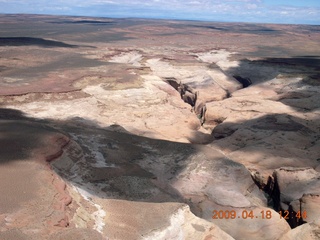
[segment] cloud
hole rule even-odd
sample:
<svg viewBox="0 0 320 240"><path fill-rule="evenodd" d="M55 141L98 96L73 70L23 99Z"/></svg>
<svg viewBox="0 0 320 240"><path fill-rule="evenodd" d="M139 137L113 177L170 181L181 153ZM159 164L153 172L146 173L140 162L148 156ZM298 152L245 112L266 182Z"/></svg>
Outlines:
<svg viewBox="0 0 320 240"><path fill-rule="evenodd" d="M251 4L247 4L246 7L248 9L257 9L258 7L258 5L256 4L249 3Z"/></svg>

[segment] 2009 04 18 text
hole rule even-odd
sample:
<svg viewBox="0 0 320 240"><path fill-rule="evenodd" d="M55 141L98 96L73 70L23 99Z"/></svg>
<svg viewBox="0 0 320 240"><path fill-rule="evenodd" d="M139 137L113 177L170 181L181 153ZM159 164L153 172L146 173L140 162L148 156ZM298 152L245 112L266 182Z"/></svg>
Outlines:
<svg viewBox="0 0 320 240"><path fill-rule="evenodd" d="M212 219L255 219L253 218L259 219L257 218L264 219L271 219L272 217L272 212L269 210L263 210L258 213L258 214L253 212L255 211L251 210L242 210L241 212L237 212L234 210L213 210L212 213L213 214Z"/></svg>

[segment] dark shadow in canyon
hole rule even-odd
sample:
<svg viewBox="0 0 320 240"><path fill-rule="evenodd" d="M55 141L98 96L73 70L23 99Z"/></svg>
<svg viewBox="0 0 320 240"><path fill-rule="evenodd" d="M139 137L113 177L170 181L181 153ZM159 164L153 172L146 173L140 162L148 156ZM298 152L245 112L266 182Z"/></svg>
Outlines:
<svg viewBox="0 0 320 240"><path fill-rule="evenodd" d="M275 88L280 97L277 100L287 105L300 112L308 112L320 108L320 103L318 103L317 92L312 90L312 87L316 86L320 86L320 56L296 56L298 57L284 58L267 58L256 60L243 59L239 60L239 65L236 67L229 68L226 73L235 77L245 87L270 81L276 78L281 80L284 79L288 82L286 87ZM248 79L252 84L243 83L243 79ZM295 80L300 77L299 81Z"/></svg>
<svg viewBox="0 0 320 240"><path fill-rule="evenodd" d="M255 84L264 82L269 81L281 74L285 77L306 77L316 75L320 73L320 56L296 56L298 57L278 58L265 58L257 60L241 59L239 61L239 65L236 67L231 67L225 72L232 75L240 76L244 78L249 78L252 82L252 84Z"/></svg>
<svg viewBox="0 0 320 240"><path fill-rule="evenodd" d="M44 38L24 37L0 37L0 46L38 46L48 48L62 47L65 48L75 48L80 46L75 45L67 44L63 42L51 40L43 39Z"/></svg>
<svg viewBox="0 0 320 240"><path fill-rule="evenodd" d="M157 158L164 158L168 162L163 173L171 175L172 179L181 172L190 160L189 156L197 152L197 148L189 144L180 143L143 137L132 134L117 124L104 128L99 127L95 122L85 119L77 118L61 121L50 119L39 119L29 117L19 110L4 108L0 108L0 164L32 158L32 150L43 146L44 136L50 134L61 133L72 139L71 148L73 165L83 165L76 172L68 171L72 169L54 167L55 172L66 180L94 195L104 198L149 202L183 202L187 201L176 190L165 183L149 170L147 166L141 167L138 162L149 157L148 164L158 164L160 168L161 162L157 162ZM159 197L152 195L153 191L158 192ZM75 154L80 150L84 155ZM107 183L102 190L100 184L104 184ZM102 158L107 162L101 162ZM100 162L96 163L98 157Z"/></svg>

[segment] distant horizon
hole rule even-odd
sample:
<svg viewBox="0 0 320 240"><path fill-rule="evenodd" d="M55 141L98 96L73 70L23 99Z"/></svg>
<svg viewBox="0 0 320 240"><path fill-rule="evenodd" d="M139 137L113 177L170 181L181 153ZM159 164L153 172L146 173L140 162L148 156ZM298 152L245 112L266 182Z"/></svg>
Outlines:
<svg viewBox="0 0 320 240"><path fill-rule="evenodd" d="M75 0L68 2L60 0L44 0L40 1L28 0L0 0L1 14L33 14L63 16L96 17L111 18L153 19L194 21L240 23L282 24L320 25L320 1L316 0L293 0L289 1L283 0L182 0L151 0L147 2L140 0L93 0L86 2Z"/></svg>
<svg viewBox="0 0 320 240"><path fill-rule="evenodd" d="M320 23L318 24L294 23L285 23L263 22L252 22L238 21L208 20L192 19L164 18L158 17L160 18L148 17L127 17L105 16L99 16L79 15L75 15L55 14L33 13L1 13L0 11L0 15L17 15L38 16L62 17L87 18L93 18L118 19L141 20L168 21L188 21L193 22L214 23L225 23L246 24L260 24L281 25L303 25L316 26L320 26Z"/></svg>

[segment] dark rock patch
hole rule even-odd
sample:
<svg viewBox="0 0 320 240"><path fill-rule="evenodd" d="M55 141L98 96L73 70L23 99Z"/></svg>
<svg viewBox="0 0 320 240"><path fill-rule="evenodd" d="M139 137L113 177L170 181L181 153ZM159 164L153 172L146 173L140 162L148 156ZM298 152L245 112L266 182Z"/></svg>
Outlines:
<svg viewBox="0 0 320 240"><path fill-rule="evenodd" d="M243 88L245 88L251 85L252 84L252 80L251 82L250 78L246 78L236 75L234 76L233 76L237 81L243 85Z"/></svg>
<svg viewBox="0 0 320 240"><path fill-rule="evenodd" d="M274 130L281 131L295 131L304 130L302 131L307 132L311 131L308 128L301 124L292 120L289 116L285 116L281 117L280 115L278 116L272 116L272 115L259 120L253 125L252 124L252 128L263 130L269 130L276 131Z"/></svg>

